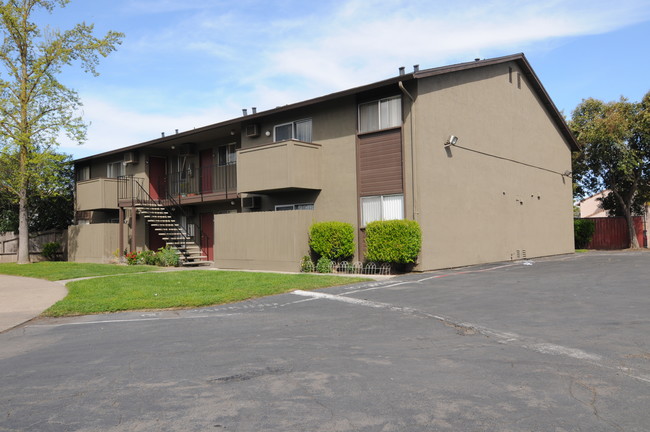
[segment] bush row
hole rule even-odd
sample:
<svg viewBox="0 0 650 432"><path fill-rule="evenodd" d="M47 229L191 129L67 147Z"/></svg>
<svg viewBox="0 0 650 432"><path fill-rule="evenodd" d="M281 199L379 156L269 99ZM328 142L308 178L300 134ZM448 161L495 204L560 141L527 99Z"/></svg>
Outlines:
<svg viewBox="0 0 650 432"><path fill-rule="evenodd" d="M418 222L410 220L390 220L388 221L376 221L368 224L366 228L366 241L367 251L365 256L366 260L380 263L403 264L415 263L421 247L421 232ZM355 247L353 226L347 223L332 221L316 223L310 227L309 245L316 261L315 266L310 256L304 257L301 264L301 271L307 271L328 272L332 261L350 260L354 256Z"/></svg>

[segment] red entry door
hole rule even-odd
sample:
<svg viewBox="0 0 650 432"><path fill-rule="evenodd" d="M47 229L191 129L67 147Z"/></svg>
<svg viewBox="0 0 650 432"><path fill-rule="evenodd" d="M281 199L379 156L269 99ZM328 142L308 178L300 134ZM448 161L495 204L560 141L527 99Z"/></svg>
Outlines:
<svg viewBox="0 0 650 432"><path fill-rule="evenodd" d="M213 166L214 162L213 153L212 149L201 150L199 155L201 171L201 193L211 193L213 190Z"/></svg>
<svg viewBox="0 0 650 432"><path fill-rule="evenodd" d="M200 213L201 235L201 246L202 254L206 256L209 261L214 261L214 213Z"/></svg>
<svg viewBox="0 0 650 432"><path fill-rule="evenodd" d="M158 157L149 157L149 193L151 197L156 200L166 198L166 159Z"/></svg>

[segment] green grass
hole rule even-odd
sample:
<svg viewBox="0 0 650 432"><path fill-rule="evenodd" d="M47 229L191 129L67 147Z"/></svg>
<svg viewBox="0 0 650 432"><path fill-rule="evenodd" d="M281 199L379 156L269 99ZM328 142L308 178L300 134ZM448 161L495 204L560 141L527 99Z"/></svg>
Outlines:
<svg viewBox="0 0 650 432"><path fill-rule="evenodd" d="M104 313L120 311L177 308L190 308L228 303L293 291L299 289L306 290L365 281L369 279L320 275L237 272L225 272L204 270L141 274L85 280L68 283L69 295L44 312L45 316L63 316Z"/></svg>
<svg viewBox="0 0 650 432"><path fill-rule="evenodd" d="M161 269L153 266L129 266L109 264L97 264L66 262L39 262L30 264L0 263L0 274L46 279L50 281L72 279L93 276L113 275L117 274L147 272Z"/></svg>
<svg viewBox="0 0 650 432"><path fill-rule="evenodd" d="M575 253L585 253L589 251L588 249L575 249Z"/></svg>

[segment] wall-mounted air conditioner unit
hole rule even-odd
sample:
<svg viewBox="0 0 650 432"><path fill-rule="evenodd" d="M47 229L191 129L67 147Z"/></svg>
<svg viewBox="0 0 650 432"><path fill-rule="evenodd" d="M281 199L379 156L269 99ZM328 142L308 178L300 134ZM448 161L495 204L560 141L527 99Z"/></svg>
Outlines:
<svg viewBox="0 0 650 432"><path fill-rule="evenodd" d="M242 208L247 209L258 209L260 206L260 197L256 196L251 196L253 197L248 197L242 198Z"/></svg>
<svg viewBox="0 0 650 432"><path fill-rule="evenodd" d="M246 136L250 138L254 137L258 137L260 134L260 128L258 124L250 124L246 126Z"/></svg>
<svg viewBox="0 0 650 432"><path fill-rule="evenodd" d="M126 165L127 164L137 164L138 162L138 153L134 151L130 151L124 153L123 163Z"/></svg>

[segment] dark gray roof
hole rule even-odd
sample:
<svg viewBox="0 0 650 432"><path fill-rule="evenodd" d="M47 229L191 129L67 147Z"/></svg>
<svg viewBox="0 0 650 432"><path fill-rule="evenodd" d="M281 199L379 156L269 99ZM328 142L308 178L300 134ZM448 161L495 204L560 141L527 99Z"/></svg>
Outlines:
<svg viewBox="0 0 650 432"><path fill-rule="evenodd" d="M340 98L396 84L401 81L406 82L412 80L477 68L509 62L517 63L550 115L555 121L559 130L572 150L577 152L580 147L561 114L549 96L523 53L506 56L473 61L423 70L400 75L384 80L307 100L244 116L239 117L187 131L116 149L76 160L75 162L81 162L100 157L109 156L114 154L154 145L187 138L219 128L233 126L259 118Z"/></svg>

